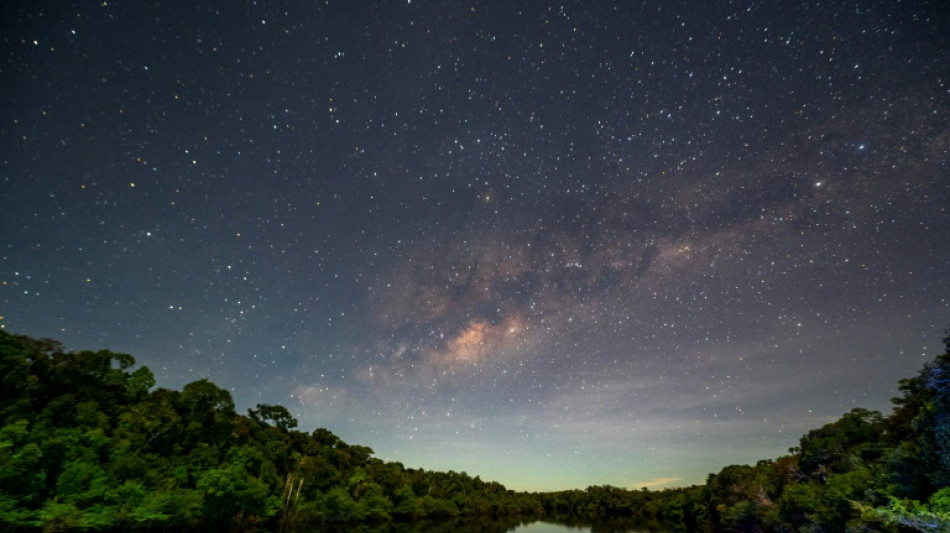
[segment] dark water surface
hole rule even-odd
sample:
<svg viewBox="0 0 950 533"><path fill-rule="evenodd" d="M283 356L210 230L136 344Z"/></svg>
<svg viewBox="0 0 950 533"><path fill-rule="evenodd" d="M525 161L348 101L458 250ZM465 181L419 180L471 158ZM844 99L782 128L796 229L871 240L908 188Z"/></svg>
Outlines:
<svg viewBox="0 0 950 533"><path fill-rule="evenodd" d="M638 522L627 520L607 521L594 523L575 521L562 521L526 519L505 519L481 517L466 517L438 520L422 520L414 522L398 522L379 524L331 524L308 528L295 529L293 533L327 533L332 532L353 533L505 533L682 533L659 524Z"/></svg>

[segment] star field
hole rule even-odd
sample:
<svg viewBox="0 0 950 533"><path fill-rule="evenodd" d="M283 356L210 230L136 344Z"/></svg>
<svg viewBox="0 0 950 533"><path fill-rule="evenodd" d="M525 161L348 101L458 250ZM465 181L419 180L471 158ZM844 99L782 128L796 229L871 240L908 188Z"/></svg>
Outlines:
<svg viewBox="0 0 950 533"><path fill-rule="evenodd" d="M106 348L130 353L154 371L160 386L176 388L204 376L232 391L240 411L261 402L286 405L308 430L320 426L406 466L469 472L516 489L551 490L604 484L657 487L698 483L723 466L782 455L804 433L856 407L887 410L898 379L913 374L937 353L950 317L950 10L940 2L662 2L408 2L150 2L5 3L0 10L0 326L14 333L56 338L74 350Z"/></svg>

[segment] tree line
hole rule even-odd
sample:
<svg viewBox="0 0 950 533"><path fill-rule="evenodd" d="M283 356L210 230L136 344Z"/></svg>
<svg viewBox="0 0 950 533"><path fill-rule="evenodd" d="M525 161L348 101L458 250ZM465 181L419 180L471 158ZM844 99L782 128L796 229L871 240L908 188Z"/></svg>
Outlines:
<svg viewBox="0 0 950 533"><path fill-rule="evenodd" d="M668 529L761 532L857 532L950 531L950 352L939 356L914 377L901 380L891 415L856 408L836 421L806 433L788 455L752 465L731 465L708 477L705 485L659 491L629 490L608 486L547 493L516 492L465 473L428 471L374 458L371 448L345 443L325 427L303 433L285 406L260 404L239 415L230 393L205 378L185 385L181 391L158 388L152 372L128 355L105 350L70 352L57 342L0 332L0 527L11 530L132 530L169 529L292 530L340 522L377 524L409 522L424 518L496 517L499 531L518 520L550 517L623 527L626 523L660 522Z"/></svg>
<svg viewBox="0 0 950 533"><path fill-rule="evenodd" d="M731 465L708 477L704 485L660 491L631 491L605 486L538 496L545 512L590 518L631 517L657 520L690 531L706 530L757 533L950 532L950 336L943 339L946 349L915 376L899 381L899 396L892 399L893 411L888 415L856 407L836 421L807 432L785 457L758 461L755 465Z"/></svg>
<svg viewBox="0 0 950 533"><path fill-rule="evenodd" d="M535 499L465 473L426 471L376 459L369 447L347 444L326 428L304 433L284 406L260 404L243 414L237 413L231 394L205 378L185 385L181 391L155 388L155 377L146 366L135 368L132 356L106 350L68 352L56 341L0 333L0 524L10 528L106 530L116 528L243 529L297 527L336 521L383 521L470 515L506 516L536 513Z"/></svg>

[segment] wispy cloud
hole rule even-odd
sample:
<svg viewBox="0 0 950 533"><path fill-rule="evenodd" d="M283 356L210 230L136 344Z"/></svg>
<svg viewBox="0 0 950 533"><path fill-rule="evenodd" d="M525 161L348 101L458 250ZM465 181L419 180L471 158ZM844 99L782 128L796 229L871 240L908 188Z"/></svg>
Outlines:
<svg viewBox="0 0 950 533"><path fill-rule="evenodd" d="M657 488L663 488L671 486L684 479L681 477L669 476L671 477L659 477L643 481L634 481L629 484L631 487L652 489Z"/></svg>

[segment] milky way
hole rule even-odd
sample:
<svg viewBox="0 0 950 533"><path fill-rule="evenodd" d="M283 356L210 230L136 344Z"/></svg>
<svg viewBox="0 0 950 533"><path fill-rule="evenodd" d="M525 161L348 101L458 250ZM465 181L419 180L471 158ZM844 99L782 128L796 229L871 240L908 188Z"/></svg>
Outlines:
<svg viewBox="0 0 950 533"><path fill-rule="evenodd" d="M0 7L3 101L0 105L0 325L10 332L59 339L72 349L107 348L131 353L169 388L205 377L231 390L241 410L262 402L288 405L306 428L327 427L349 442L369 445L379 457L426 469L463 470L517 489L546 490L601 484L656 487L696 483L723 466L781 455L805 432L855 407L887 409L899 378L911 375L936 353L950 318L950 214L950 10L939 2L656 3L385 2L251 2L215 7L202 2L37 4L11 1Z"/></svg>

